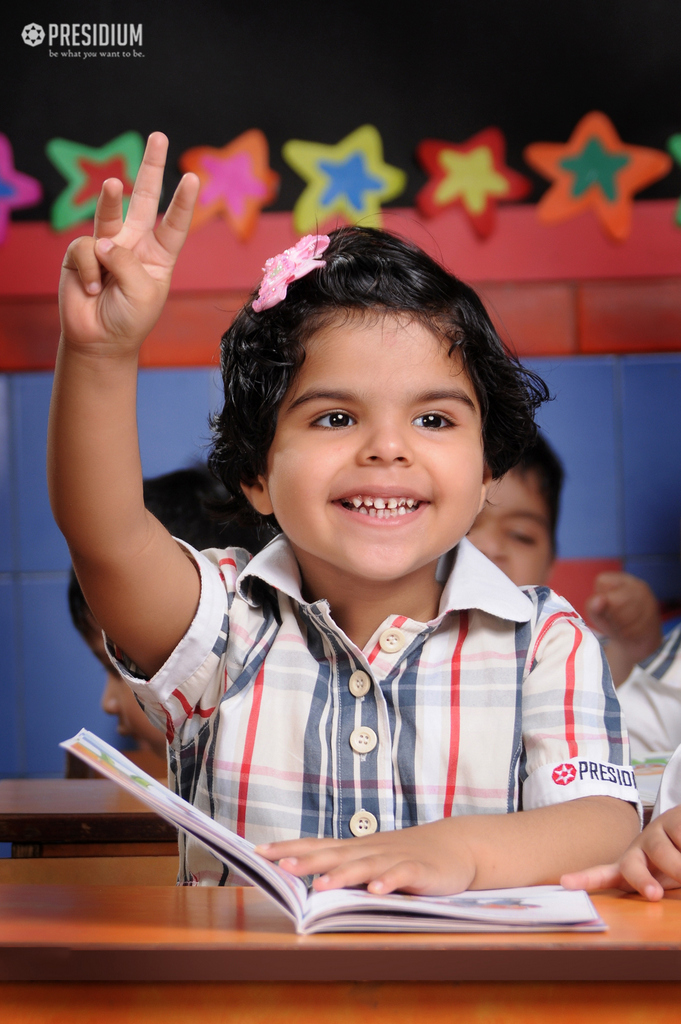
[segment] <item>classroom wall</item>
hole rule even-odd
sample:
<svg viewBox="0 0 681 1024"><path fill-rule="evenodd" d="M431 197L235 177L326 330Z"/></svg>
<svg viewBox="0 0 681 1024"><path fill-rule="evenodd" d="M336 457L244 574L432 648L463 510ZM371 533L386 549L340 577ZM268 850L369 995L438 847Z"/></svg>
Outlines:
<svg viewBox="0 0 681 1024"><path fill-rule="evenodd" d="M580 608L598 570L623 567L647 580L662 601L680 601L679 520L681 513L681 432L678 427L681 381L681 278L658 279L477 282L500 331L514 343L526 364L544 376L555 399L540 412L539 422L566 465L566 481L558 541L560 560L554 583ZM57 743L85 725L115 742L115 723L98 708L104 673L71 625L66 604L68 550L50 514L45 481L45 441L52 372L46 369L0 373L0 622L5 740L0 751L0 775L61 775L64 762ZM209 413L220 401L214 361L219 336L243 294L178 293L147 354L140 376L138 410L144 474L157 475L205 457ZM37 316L35 301L6 298L0 303L0 361L17 332L8 325L23 323L22 348L24 365L51 363L55 349L56 299L44 298ZM196 366L158 366L164 360L204 363Z"/></svg>

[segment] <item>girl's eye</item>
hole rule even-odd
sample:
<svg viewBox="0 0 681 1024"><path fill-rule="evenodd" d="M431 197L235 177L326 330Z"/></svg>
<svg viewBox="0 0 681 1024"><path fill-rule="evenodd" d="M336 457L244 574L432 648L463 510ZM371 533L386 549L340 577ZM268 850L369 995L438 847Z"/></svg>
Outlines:
<svg viewBox="0 0 681 1024"><path fill-rule="evenodd" d="M441 414L433 413L428 413L418 417L413 421L415 426L436 430L444 428L451 427L452 423Z"/></svg>
<svg viewBox="0 0 681 1024"><path fill-rule="evenodd" d="M344 412L336 411L324 415L315 420L314 425L329 428L343 428L353 425L356 421L348 414Z"/></svg>

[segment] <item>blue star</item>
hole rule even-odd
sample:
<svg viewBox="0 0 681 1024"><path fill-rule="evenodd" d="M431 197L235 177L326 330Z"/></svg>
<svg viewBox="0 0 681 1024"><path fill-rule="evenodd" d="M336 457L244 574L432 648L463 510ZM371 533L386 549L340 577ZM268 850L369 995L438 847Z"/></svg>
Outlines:
<svg viewBox="0 0 681 1024"><path fill-rule="evenodd" d="M363 155L355 151L344 163L319 162L319 168L331 178L327 189L321 201L325 205L330 204L336 197L345 195L353 206L358 210L363 209L364 203L363 194L367 191L376 191L384 188L385 184L384 180L373 177L366 171Z"/></svg>
<svg viewBox="0 0 681 1024"><path fill-rule="evenodd" d="M15 194L15 190L10 183L0 178L0 198L7 198L12 196Z"/></svg>

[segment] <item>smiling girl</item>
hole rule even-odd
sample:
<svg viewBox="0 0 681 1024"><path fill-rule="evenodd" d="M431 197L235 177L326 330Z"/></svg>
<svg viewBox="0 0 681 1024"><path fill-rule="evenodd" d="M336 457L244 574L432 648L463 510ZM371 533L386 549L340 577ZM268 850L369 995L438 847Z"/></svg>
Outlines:
<svg viewBox="0 0 681 1024"><path fill-rule="evenodd" d="M147 711L167 731L175 790L300 875L314 874L317 889L368 883L371 890L435 893L556 881L561 873L618 857L636 832L635 797L626 768L627 744L611 682L598 645L571 607L543 587L520 591L464 538L485 501L488 485L515 464L534 435L533 413L547 389L504 350L477 295L412 245L381 232L354 228L305 239L268 263L263 281L223 338L224 409L214 420L213 468L231 495L224 513L250 521L266 519L282 532L254 559L241 549L195 551L173 540L143 506L135 414L137 351L162 310L173 266L189 226L198 181L186 175L161 223L155 227L167 140L157 133L150 139L124 224L120 182L104 182L92 237L72 242L65 259L61 287L62 330L50 424L49 473L53 508L93 614L106 630L109 652ZM181 846L180 882L224 885L228 870L198 842Z"/></svg>

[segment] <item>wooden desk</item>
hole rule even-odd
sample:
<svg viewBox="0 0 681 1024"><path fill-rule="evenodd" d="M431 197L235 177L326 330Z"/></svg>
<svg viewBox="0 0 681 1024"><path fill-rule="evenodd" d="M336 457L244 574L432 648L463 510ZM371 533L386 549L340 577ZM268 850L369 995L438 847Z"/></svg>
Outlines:
<svg viewBox="0 0 681 1024"><path fill-rule="evenodd" d="M164 1024L199 1019L205 1024L349 1024L367 1016L373 1024L452 1024L516 1024L572 1024L593 1021L602 1024L678 1024L681 1010L681 890L655 905L621 894L602 894L593 900L611 929L597 934L546 933L511 936L504 934L438 935L345 934L298 937L284 916L255 889L182 888L174 889L0 886L0 1021L35 1024L39 1021Z"/></svg>
<svg viewBox="0 0 681 1024"><path fill-rule="evenodd" d="M0 780L0 842L11 842L13 857L138 856L177 855L176 830L153 811L114 783L103 779L41 779L35 780Z"/></svg>

